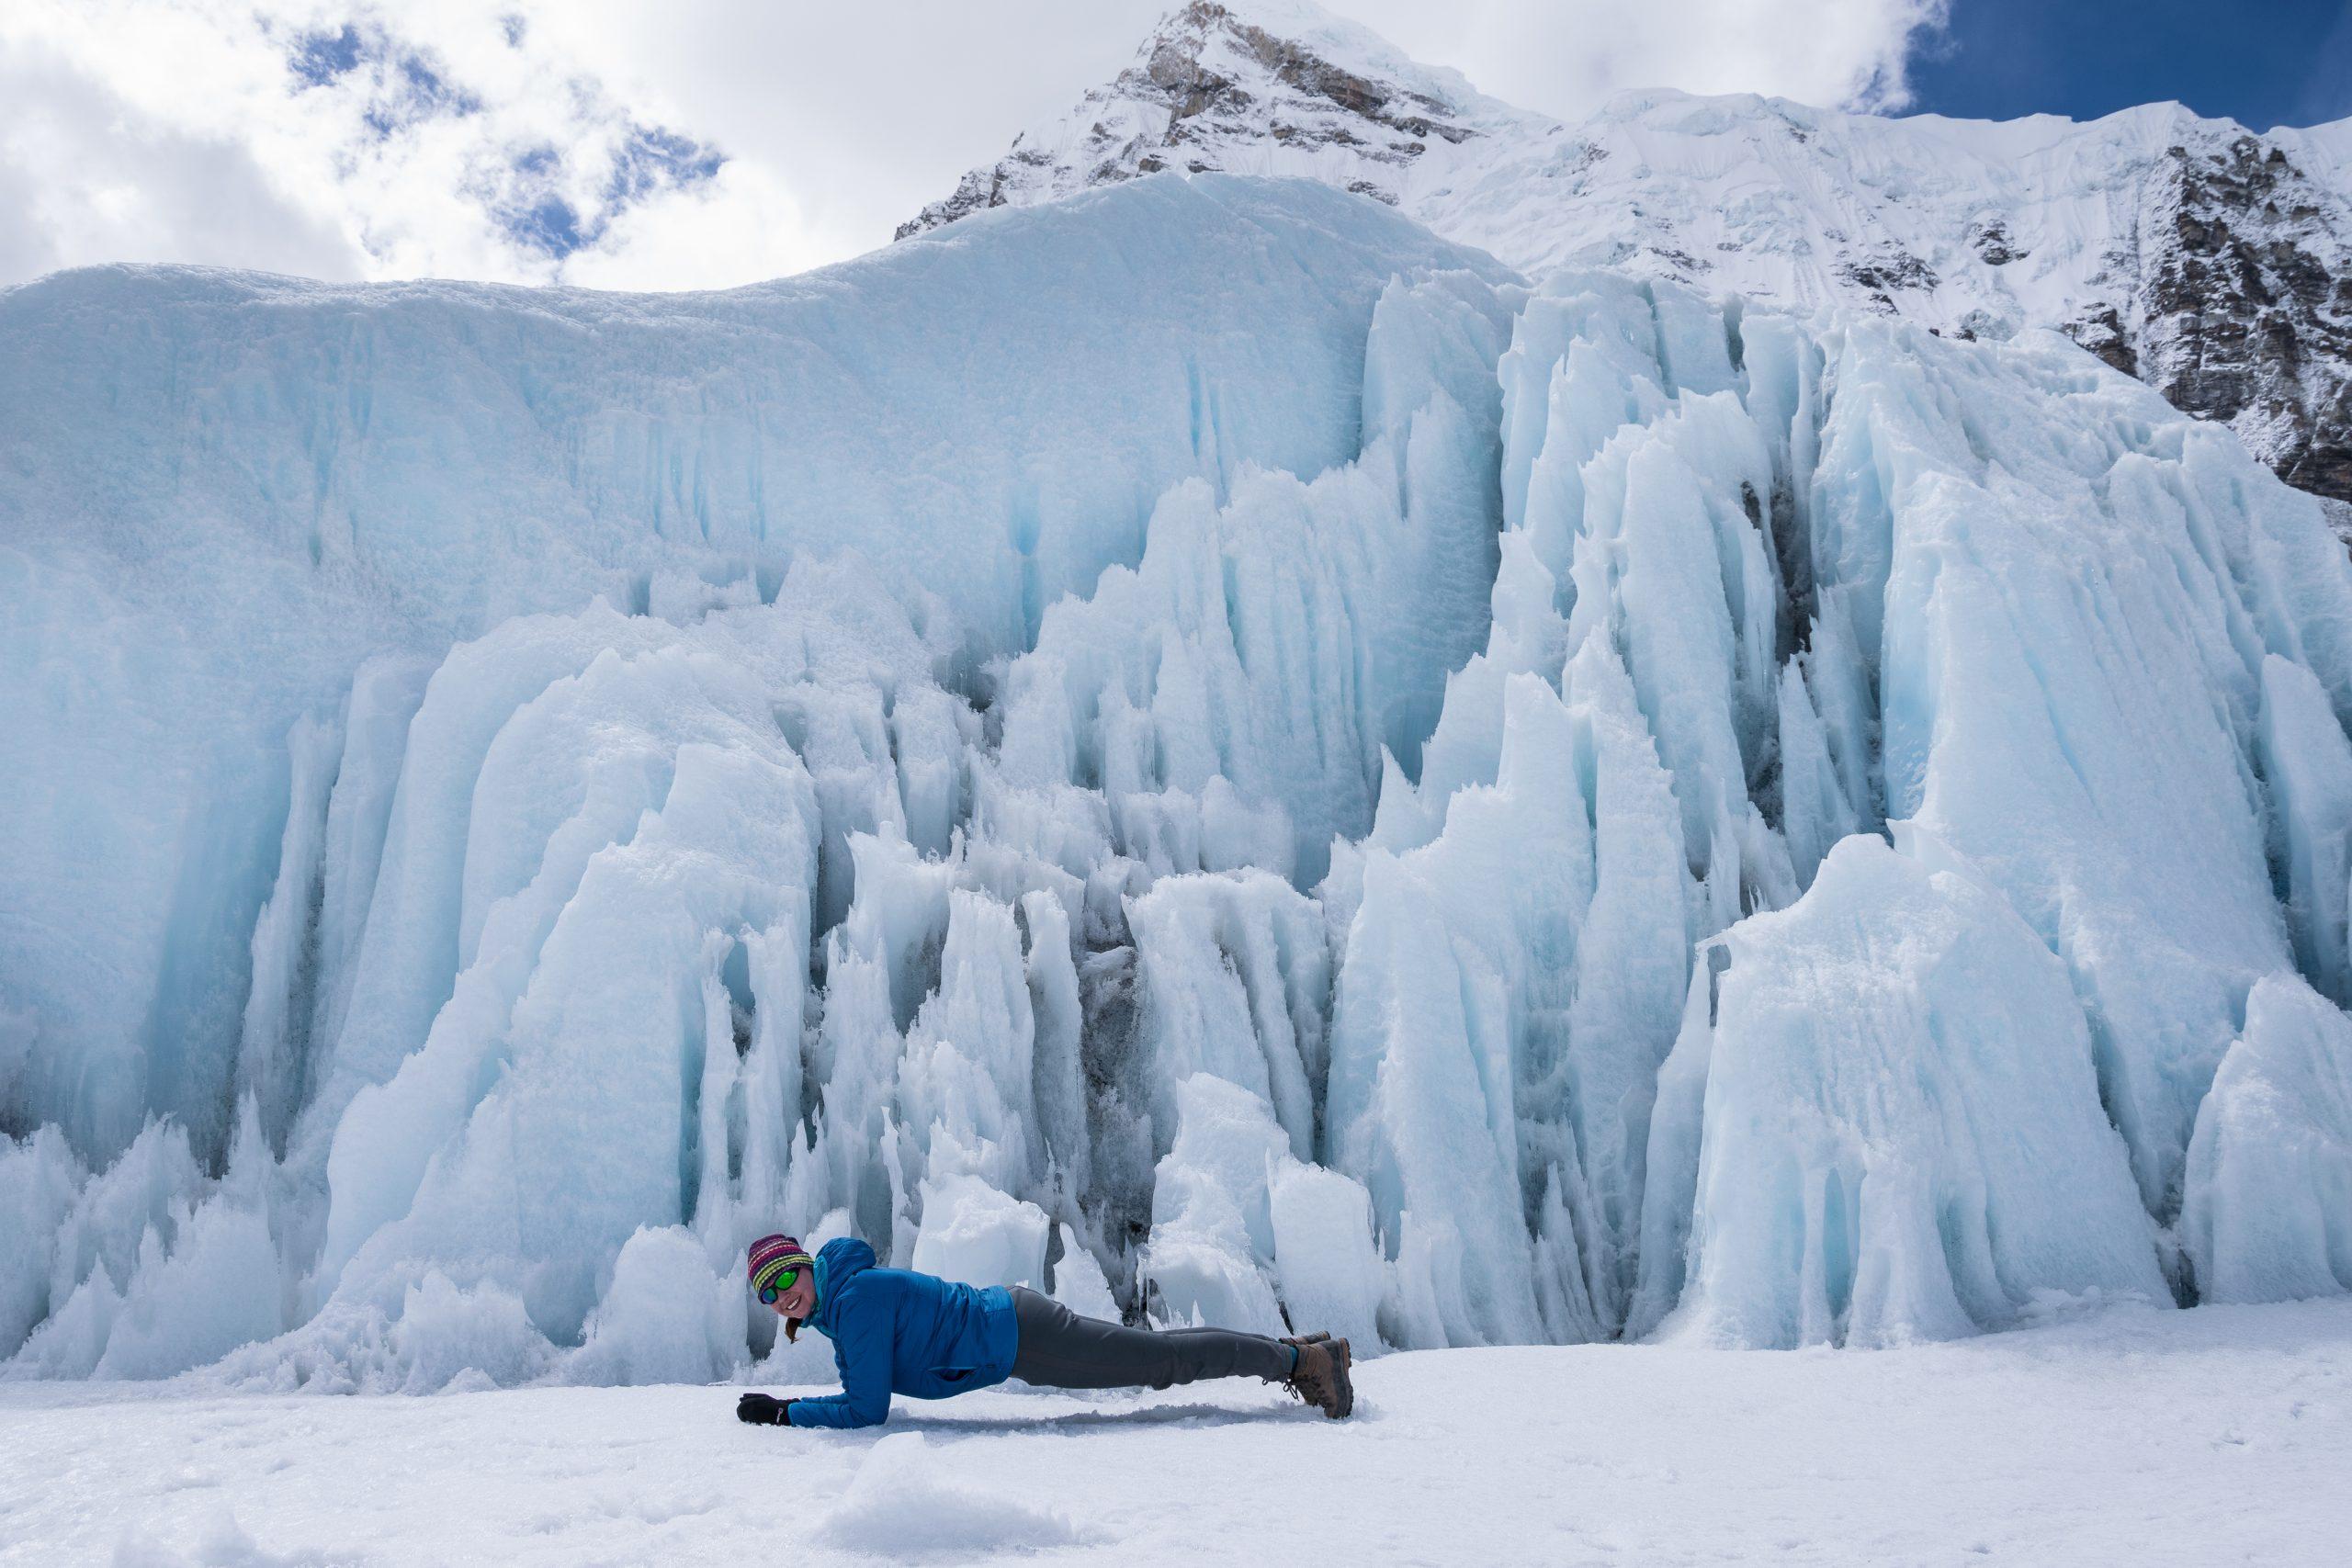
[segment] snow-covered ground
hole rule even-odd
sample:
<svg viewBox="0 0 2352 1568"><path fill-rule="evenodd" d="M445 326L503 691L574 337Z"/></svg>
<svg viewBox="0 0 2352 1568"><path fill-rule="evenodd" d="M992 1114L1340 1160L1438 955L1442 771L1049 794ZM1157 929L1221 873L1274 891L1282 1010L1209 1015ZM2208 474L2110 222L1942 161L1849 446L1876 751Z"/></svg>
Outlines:
<svg viewBox="0 0 2352 1568"><path fill-rule="evenodd" d="M1879 1352L1733 1352L1668 1345L1466 1349L1397 1354L1363 1366L1356 1418L1335 1426L1252 1383L1094 1399L996 1390L928 1406L901 1401L888 1427L855 1436L743 1427L728 1387L551 1388L415 1397L224 1397L167 1386L25 1384L0 1387L0 1562L33 1564L707 1563L793 1549L795 1562L1047 1560L1350 1562L2299 1563L2341 1562L2352 1513L2352 1302L2159 1312L2132 1307L2016 1333Z"/></svg>

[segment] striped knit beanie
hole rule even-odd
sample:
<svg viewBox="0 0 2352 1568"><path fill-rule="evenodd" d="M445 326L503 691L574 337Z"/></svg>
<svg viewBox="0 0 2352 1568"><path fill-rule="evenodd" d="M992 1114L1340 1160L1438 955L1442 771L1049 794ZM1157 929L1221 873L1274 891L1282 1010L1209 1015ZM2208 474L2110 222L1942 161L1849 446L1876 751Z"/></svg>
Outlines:
<svg viewBox="0 0 2352 1568"><path fill-rule="evenodd" d="M780 1234L766 1236L754 1243L750 1249L748 1262L751 1287L755 1295L771 1286L785 1270L811 1268L814 1262L811 1257L796 1237Z"/></svg>

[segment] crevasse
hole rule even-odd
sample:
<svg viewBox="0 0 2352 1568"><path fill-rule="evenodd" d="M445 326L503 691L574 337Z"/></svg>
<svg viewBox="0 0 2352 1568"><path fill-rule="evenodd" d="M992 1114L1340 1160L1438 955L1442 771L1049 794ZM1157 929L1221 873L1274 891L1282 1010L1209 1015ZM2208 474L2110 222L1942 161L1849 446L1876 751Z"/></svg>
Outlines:
<svg viewBox="0 0 2352 1568"><path fill-rule="evenodd" d="M1159 179L956 229L794 285L686 303L449 290L329 291L174 273L68 276L0 297L0 346L59 354L58 302L110 291L189 339L139 442L79 389L0 403L12 452L72 413L61 456L0 468L12 619L0 646L0 715L31 743L7 779L0 1055L14 1140L0 1151L0 1347L9 1375L219 1375L273 1387L435 1389L453 1381L703 1379L799 1364L733 1281L744 1242L771 1226L865 1235L888 1260L1172 1321L1318 1325L1396 1347L1686 1333L1751 1345L1868 1344L1998 1327L2082 1298L2248 1299L2345 1288L2346 827L2352 827L2352 570L2308 498L2060 339L1965 344L1879 320L1797 321L1603 274L1525 283L1371 205L1302 183ZM36 538L66 460L114 451L83 533ZM437 376L479 389L452 412L414 402ZM314 386L263 373L319 355Z"/></svg>

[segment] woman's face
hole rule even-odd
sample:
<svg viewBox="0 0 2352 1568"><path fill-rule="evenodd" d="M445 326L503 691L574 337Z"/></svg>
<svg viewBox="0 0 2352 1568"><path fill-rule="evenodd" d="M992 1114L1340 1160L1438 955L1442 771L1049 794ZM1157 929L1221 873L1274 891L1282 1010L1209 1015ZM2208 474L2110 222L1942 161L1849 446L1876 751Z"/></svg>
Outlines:
<svg viewBox="0 0 2352 1568"><path fill-rule="evenodd" d="M777 1314L785 1318L807 1320L812 1314L815 1298L815 1286L812 1268L802 1268L792 1288L779 1295L772 1304Z"/></svg>

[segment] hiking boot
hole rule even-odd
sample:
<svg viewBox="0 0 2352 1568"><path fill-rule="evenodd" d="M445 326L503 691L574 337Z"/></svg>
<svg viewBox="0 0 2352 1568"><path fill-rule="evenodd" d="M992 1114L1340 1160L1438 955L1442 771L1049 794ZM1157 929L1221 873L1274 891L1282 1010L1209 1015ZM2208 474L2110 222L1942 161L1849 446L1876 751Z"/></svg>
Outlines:
<svg viewBox="0 0 2352 1568"><path fill-rule="evenodd" d="M1327 1335L1283 1341L1295 1345L1298 1362L1287 1383L1291 1391L1306 1403L1320 1408L1329 1418L1345 1417L1352 1409L1352 1386L1350 1370L1351 1356L1348 1340L1330 1338Z"/></svg>
<svg viewBox="0 0 2352 1568"><path fill-rule="evenodd" d="M1317 1330L1300 1337L1284 1337L1279 1341L1283 1344L1295 1347L1302 1347L1308 1344L1328 1342L1331 1337L1328 1331Z"/></svg>

